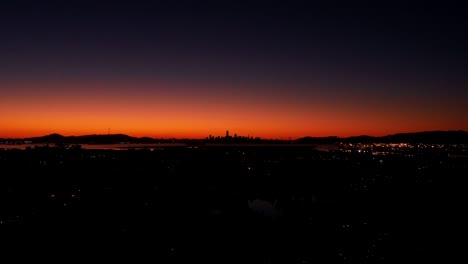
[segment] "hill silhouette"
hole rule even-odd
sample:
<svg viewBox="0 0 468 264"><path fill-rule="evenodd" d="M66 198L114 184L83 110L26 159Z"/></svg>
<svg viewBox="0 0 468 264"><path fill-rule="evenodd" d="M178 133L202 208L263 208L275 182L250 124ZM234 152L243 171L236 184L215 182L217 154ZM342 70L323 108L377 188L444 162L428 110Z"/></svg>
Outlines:
<svg viewBox="0 0 468 264"><path fill-rule="evenodd" d="M308 144L331 144L339 142L352 143L402 143L400 142L410 143L468 143L468 132L460 130L454 131L427 131L408 133L401 133L377 137L365 135L355 136L342 138L338 137L306 137L295 140L297 142Z"/></svg>
<svg viewBox="0 0 468 264"><path fill-rule="evenodd" d="M34 137L23 139L30 141L34 143L43 143L66 144L104 144L127 143L156 143L161 141L159 140L147 137L140 138L127 135L123 134L97 134L77 136L65 136L58 134L54 133L54 134L47 135L39 137Z"/></svg>
<svg viewBox="0 0 468 264"><path fill-rule="evenodd" d="M312 137L310 136L299 138L293 141L287 140L281 142L299 144L333 144L338 142L351 143L398 143L402 142L411 143L468 143L468 132L460 130L452 131L427 131L408 133L400 133L378 137L365 135L346 137L331 136L325 137ZM204 140L186 139L159 139L148 137L134 137L123 134L98 134L75 136L64 136L60 134L55 133L44 136L16 139L7 139L10 140L19 140L30 141L33 143L71 144L105 144L128 143L150 143L173 142L180 142L189 143L192 141L201 142ZM281 141L276 139L276 142ZM263 140L267 142L268 140Z"/></svg>

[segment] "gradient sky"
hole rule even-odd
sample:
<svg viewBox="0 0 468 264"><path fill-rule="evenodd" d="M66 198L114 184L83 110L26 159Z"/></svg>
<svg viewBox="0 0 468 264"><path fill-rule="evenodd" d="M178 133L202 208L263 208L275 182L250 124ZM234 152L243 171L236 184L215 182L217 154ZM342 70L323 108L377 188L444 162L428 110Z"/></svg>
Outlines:
<svg viewBox="0 0 468 264"><path fill-rule="evenodd" d="M318 1L141 1L43 1L6 3L0 3L0 137L26 137L57 133L69 135L122 133L134 136L203 138L209 135L223 135L227 129L233 134L257 136L268 138L294 138L306 136L327 136L379 135L430 130L468 130L468 29L467 8L442 2L433 5L427 2L416 4L381 1L368 5L347 1L348 5L324 4Z"/></svg>

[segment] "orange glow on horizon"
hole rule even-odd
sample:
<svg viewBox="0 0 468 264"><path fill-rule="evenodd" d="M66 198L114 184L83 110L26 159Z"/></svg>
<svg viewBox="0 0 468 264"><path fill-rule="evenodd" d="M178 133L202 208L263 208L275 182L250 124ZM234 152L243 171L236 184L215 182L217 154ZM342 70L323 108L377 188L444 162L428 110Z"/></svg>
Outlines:
<svg viewBox="0 0 468 264"><path fill-rule="evenodd" d="M11 88L13 92L3 95L0 100L0 138L18 138L40 136L55 133L66 135L107 134L109 127L111 134L125 134L136 137L171 138L204 138L210 135L217 136L224 136L227 129L233 135L283 139L305 137L338 136L342 137L362 135L382 136L395 133L434 130L468 130L468 122L463 123L465 113L458 111L456 107L444 108L446 112L431 113L429 108L418 108L402 104L397 107L387 100L376 103L366 98L356 98L349 102L350 98L321 98L317 96L299 100L293 95L286 94L260 96L252 92L244 91L238 92L233 88L219 90L219 94L210 94L210 91L217 91L212 86L201 92L196 87L186 92L176 84L158 83L142 84L151 87L162 87L166 89L150 89L133 91L130 84L86 84L64 85L59 83L39 84L25 83Z"/></svg>

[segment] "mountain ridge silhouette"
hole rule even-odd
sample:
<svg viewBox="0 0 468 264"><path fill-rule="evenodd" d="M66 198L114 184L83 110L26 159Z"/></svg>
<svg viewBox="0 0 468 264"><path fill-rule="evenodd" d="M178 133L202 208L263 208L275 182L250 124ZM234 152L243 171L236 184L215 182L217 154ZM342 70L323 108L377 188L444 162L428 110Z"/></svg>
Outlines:
<svg viewBox="0 0 468 264"><path fill-rule="evenodd" d="M307 136L292 140L275 140L275 141L296 143L301 144L331 144L339 142L350 143L398 143L402 142L411 143L468 143L468 132L461 130L449 130L445 131L439 130L427 131L403 133L392 134L383 136L376 136L364 135L345 137L332 136L318 137ZM15 140L30 141L33 143L57 143L80 144L101 144L124 143L156 143L165 142L188 141L206 141L202 139L185 139L165 138L135 137L124 134L94 134L75 136L66 136L56 133L51 134L37 137L0 139L3 140ZM269 139L260 139L266 141L272 141Z"/></svg>

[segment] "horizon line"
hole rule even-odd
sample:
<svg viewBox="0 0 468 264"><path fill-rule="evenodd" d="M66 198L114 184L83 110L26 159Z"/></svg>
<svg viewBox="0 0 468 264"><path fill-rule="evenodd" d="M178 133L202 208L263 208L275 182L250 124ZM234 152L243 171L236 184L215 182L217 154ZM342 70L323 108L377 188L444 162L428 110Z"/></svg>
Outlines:
<svg viewBox="0 0 468 264"><path fill-rule="evenodd" d="M273 137L268 138L264 137L256 136L250 136L238 135L238 137L247 137L256 139L258 138L266 140L285 140L283 141L291 140L295 140L308 137L315 138L328 138L332 137L341 138L366 137L383 137L401 134L427 133L430 132L463 132L468 133L467 131L459 129L457 130L427 130L411 132L401 132L379 136L364 134L342 137L334 135L322 136L315 136L307 135L300 137L295 138L287 136L273 138ZM65 135L57 133L44 134L46 135L23 137L14 137L0 138L1 139L22 139L37 138L54 135L58 135L64 137L71 137L94 136L112 136L119 135L128 136L134 138L148 138L153 139L174 140L203 140L210 137L210 135L201 138L195 137L192 138L188 137L161 137L139 136L134 136L127 134L123 133L103 134L93 134L71 135ZM225 138L227 137L218 135L212 137L216 138ZM230 136L231 138L235 137Z"/></svg>

